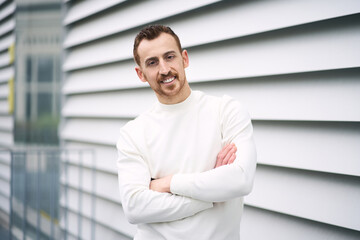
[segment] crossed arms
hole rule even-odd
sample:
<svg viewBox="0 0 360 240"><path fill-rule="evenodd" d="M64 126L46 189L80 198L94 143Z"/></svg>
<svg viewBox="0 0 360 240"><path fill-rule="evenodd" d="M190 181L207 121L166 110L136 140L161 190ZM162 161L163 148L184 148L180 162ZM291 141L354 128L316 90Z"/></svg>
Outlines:
<svg viewBox="0 0 360 240"><path fill-rule="evenodd" d="M252 127L250 118L245 110L235 101L227 101L222 114L226 114L226 118L222 124L223 141L226 145L218 155L214 169L199 173L176 174L152 181L148 167L141 154L144 150L139 143L144 138L140 135L136 136L123 129L117 146L119 151L119 157L117 162L119 177L119 185L123 209L129 222L135 224L144 223L167 222L192 216L199 212L213 207L213 202L222 202L247 195L251 191L256 165L256 156L255 145L252 136Z"/></svg>
<svg viewBox="0 0 360 240"><path fill-rule="evenodd" d="M229 144L222 148L222 149L217 156L217 160L214 168L218 168L218 167L233 163L236 158L236 153L237 149L234 143L230 144ZM164 192L171 193L171 189L170 188L171 182L173 175L170 175L159 179L155 179L150 182L150 184L149 188L152 190L159 192Z"/></svg>

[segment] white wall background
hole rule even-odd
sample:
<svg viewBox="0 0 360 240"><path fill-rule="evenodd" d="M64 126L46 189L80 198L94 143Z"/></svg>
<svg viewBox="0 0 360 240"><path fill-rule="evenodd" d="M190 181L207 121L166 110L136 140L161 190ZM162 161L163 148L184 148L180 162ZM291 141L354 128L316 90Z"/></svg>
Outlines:
<svg viewBox="0 0 360 240"><path fill-rule="evenodd" d="M9 81L14 78L14 70L13 59L14 54L11 54L9 48L15 44L15 20L14 13L16 7L14 1L6 1L2 0L4 1L0 1L0 148L9 147L13 145L13 123L12 108L9 104L9 98L13 95L10 90Z"/></svg>
<svg viewBox="0 0 360 240"><path fill-rule="evenodd" d="M190 1L167 1L163 0L141 1L102 0L98 1L65 1L64 27L66 34L64 41L65 54L63 68L65 74L62 91L64 98L62 113L61 137L64 147L96 149L96 180L95 189L91 189L92 163L84 161L81 165L86 167L79 176L79 164L76 160L70 164L68 170L69 178L67 200L63 194L62 207L70 210L68 217L71 234L88 237L91 219L91 194L96 194L95 229L96 239L130 239L136 228L127 223L124 217L119 199L116 170L116 152L115 145L120 127L146 109L155 98L150 88L139 81L133 68L132 51L133 38L140 29L149 24L158 23L170 25L179 36L190 57L190 66L186 72L192 88L214 95L228 94L246 103L253 119L258 153L258 165L254 190L245 200L246 204L241 230L242 239L360 239L360 40L360 2L356 0L250 1L222 1L212 0ZM80 184L83 193L82 202L88 206L79 210L74 203L78 200ZM81 233L76 226L79 214L84 222Z"/></svg>
<svg viewBox="0 0 360 240"><path fill-rule="evenodd" d="M13 134L14 125L13 110L13 104L9 103L14 96L12 87L11 86L14 82L14 53L12 49L15 43L15 12L16 6L14 0L0 0L0 150L7 148L12 147L14 143ZM10 204L9 200L10 194L10 156L8 153L0 151L0 224L6 226L9 222L9 218Z"/></svg>

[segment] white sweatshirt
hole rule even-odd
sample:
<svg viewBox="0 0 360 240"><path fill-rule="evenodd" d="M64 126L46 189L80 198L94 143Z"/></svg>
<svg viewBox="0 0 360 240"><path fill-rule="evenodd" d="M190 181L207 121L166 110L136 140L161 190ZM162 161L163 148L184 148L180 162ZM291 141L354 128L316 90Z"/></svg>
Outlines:
<svg viewBox="0 0 360 240"><path fill-rule="evenodd" d="M134 120L129 122L122 128L117 145L119 156L117 163L121 198L123 209L129 222L138 225L138 230L134 239L143 240L162 239L167 240L178 239L211 240L239 240L240 222L243 206L243 197L251 191L256 167L256 153L250 116L241 104L227 96L221 98L209 96L199 91L192 91L191 95L183 102L172 105L165 105L158 102L148 111L142 114ZM237 148L236 159L233 164L222 166L214 169L217 155L224 146L234 142ZM172 193L160 193L149 189L151 178L155 179L167 176L173 174L170 188Z"/></svg>

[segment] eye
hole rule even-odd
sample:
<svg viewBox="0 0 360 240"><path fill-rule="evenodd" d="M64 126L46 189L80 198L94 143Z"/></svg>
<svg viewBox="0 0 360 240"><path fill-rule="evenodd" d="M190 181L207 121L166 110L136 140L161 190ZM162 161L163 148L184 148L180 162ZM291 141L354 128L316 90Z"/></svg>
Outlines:
<svg viewBox="0 0 360 240"><path fill-rule="evenodd" d="M149 60L151 61L147 61L146 64L148 66L154 66L156 64L156 60Z"/></svg>
<svg viewBox="0 0 360 240"><path fill-rule="evenodd" d="M167 58L169 60L171 60L176 56L172 54L168 55Z"/></svg>

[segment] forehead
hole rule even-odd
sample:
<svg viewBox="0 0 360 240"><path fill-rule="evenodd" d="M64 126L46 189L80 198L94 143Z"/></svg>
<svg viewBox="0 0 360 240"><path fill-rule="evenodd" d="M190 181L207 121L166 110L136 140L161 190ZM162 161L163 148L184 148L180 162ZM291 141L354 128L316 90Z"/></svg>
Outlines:
<svg viewBox="0 0 360 240"><path fill-rule="evenodd" d="M161 33L157 38L150 40L145 39L141 41L138 47L138 54L140 57L141 61L142 61L150 57L154 57L159 56L169 51L175 51L179 52L179 50L176 41L172 35L165 33Z"/></svg>

